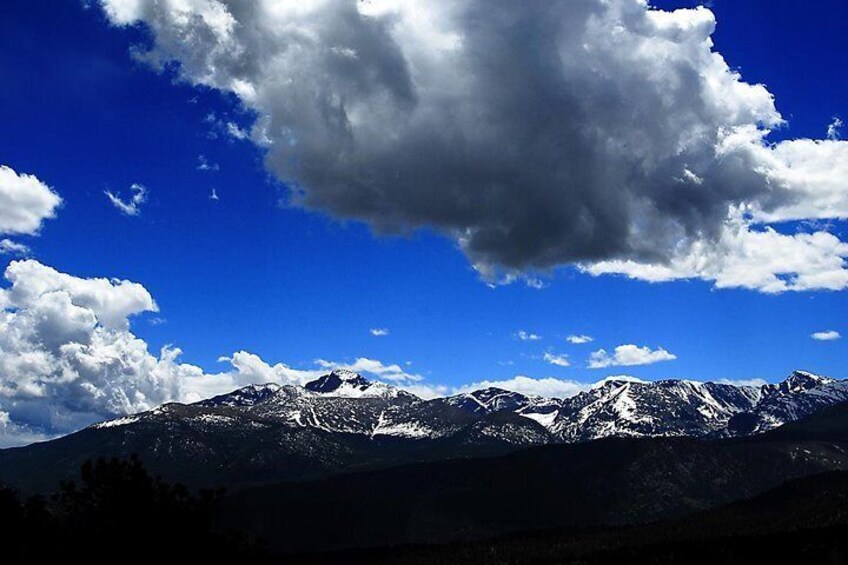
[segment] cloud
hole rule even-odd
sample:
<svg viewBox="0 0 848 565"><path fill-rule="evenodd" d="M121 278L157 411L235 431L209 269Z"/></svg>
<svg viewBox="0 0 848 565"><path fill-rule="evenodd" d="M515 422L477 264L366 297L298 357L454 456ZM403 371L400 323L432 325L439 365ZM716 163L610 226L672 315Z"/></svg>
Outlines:
<svg viewBox="0 0 848 565"><path fill-rule="evenodd" d="M226 131L229 136L235 139L243 141L249 139L250 139L250 134L245 130L241 128L233 122L227 122L225 125Z"/></svg>
<svg viewBox="0 0 848 565"><path fill-rule="evenodd" d="M841 334L837 331L833 330L827 331L822 331L811 334L811 338L818 341L833 341L837 340L841 338Z"/></svg>
<svg viewBox="0 0 848 565"><path fill-rule="evenodd" d="M135 183L130 186L131 197L127 200L123 200L120 196L115 194L108 190L104 191L104 193L112 204L125 215L132 216L138 216L141 211L141 207L147 200L148 192L146 188L139 184Z"/></svg>
<svg viewBox="0 0 848 565"><path fill-rule="evenodd" d="M209 196L209 199L213 201L219 201L220 199L216 189L214 188L213 187Z"/></svg>
<svg viewBox="0 0 848 565"><path fill-rule="evenodd" d="M62 199L49 187L33 175L19 174L7 166L0 166L0 233L33 235L38 233L44 220L54 218L57 208L62 204Z"/></svg>
<svg viewBox="0 0 848 565"><path fill-rule="evenodd" d="M758 378L752 378L750 379L720 379L714 382L721 384L725 384L742 387L744 386L748 387L752 387L759 388L767 384L766 380Z"/></svg>
<svg viewBox="0 0 848 565"><path fill-rule="evenodd" d="M29 255L31 251L27 245L5 238L0 241L0 254L19 256L25 257Z"/></svg>
<svg viewBox="0 0 848 565"><path fill-rule="evenodd" d="M221 359L229 368L217 373L206 373L199 367L179 361L180 349L169 345L152 354L147 343L130 331L130 318L148 312L158 312L158 307L149 292L139 283L116 279L74 277L33 260L11 261L5 272L9 287L0 289L0 446L19 444L68 433L95 422L150 409L170 401L192 402L254 383L303 384L337 368L349 369L427 396L443 394L448 388L423 382L423 376L403 370L399 365L363 357L348 362L317 360L312 368L293 368L283 363L269 364L257 355L246 351L238 351Z"/></svg>
<svg viewBox="0 0 848 565"><path fill-rule="evenodd" d="M845 259L848 255L848 245L833 234L822 231L811 233L782 234L770 227L753 231L749 222L738 216L725 225L718 240L712 244L696 243L664 265L626 260L603 261L581 267L591 275L618 274L650 282L660 282L697 278L713 281L717 288L746 288L776 295L787 291L840 290L848 287L848 271Z"/></svg>
<svg viewBox="0 0 848 565"><path fill-rule="evenodd" d="M176 363L180 349L165 347L156 355L150 354L146 343L129 332L129 317L158 309L150 294L138 283L111 279L83 279L64 274L32 260L11 262L4 273L11 286L0 290L0 409L9 419L3 433L19 432L25 437L50 436L71 431L97 420L151 408L179 397L180 379L201 374L200 368ZM8 437L0 441L7 444L14 440Z"/></svg>
<svg viewBox="0 0 848 565"><path fill-rule="evenodd" d="M585 344L589 343L593 341L593 337L584 334L582 335L569 335L566 339L569 343L578 345Z"/></svg>
<svg viewBox="0 0 848 565"><path fill-rule="evenodd" d="M571 365L568 359L568 355L564 354L555 354L548 352L543 354L543 359L550 364L562 367L567 367Z"/></svg>
<svg viewBox="0 0 848 565"><path fill-rule="evenodd" d="M198 162L197 169L203 171L216 172L220 170L219 164L211 162L201 153L198 157Z"/></svg>
<svg viewBox="0 0 848 565"><path fill-rule="evenodd" d="M352 363L348 363L328 361L321 359L316 360L316 364L320 367L327 370L342 369L348 370L367 375L371 375L379 379L397 383L410 382L415 383L424 380L421 375L406 372L398 364L385 364L378 360L367 358L358 358Z"/></svg>
<svg viewBox="0 0 848 565"><path fill-rule="evenodd" d="M597 388L602 386L610 382L618 382L641 383L646 383L650 382L633 376L624 374L619 375L610 375L602 379L591 385L591 388Z"/></svg>
<svg viewBox="0 0 848 565"><path fill-rule="evenodd" d="M828 139L835 141L841 139L841 129L844 125L842 120L838 117L834 117L829 125L828 125L826 134Z"/></svg>
<svg viewBox="0 0 848 565"><path fill-rule="evenodd" d="M646 346L642 347L631 344L624 344L616 347L612 356L604 348L591 353L587 368L594 369L606 368L616 366L628 366L647 365L665 361L675 360L677 357L673 354L660 347L654 350Z"/></svg>
<svg viewBox="0 0 848 565"><path fill-rule="evenodd" d="M538 341L542 339L540 335L530 332L523 330L519 330L516 335L517 338L522 341Z"/></svg>
<svg viewBox="0 0 848 565"><path fill-rule="evenodd" d="M646 280L704 279L721 288L738 286L766 292L846 288L845 243L826 231L783 236L767 226L792 220L848 217L848 142L837 140L835 121L829 139L768 140L771 129L785 125L771 93L763 85L747 83L714 48L715 17L707 7L662 11L643 0L558 0L530 5L499 0L330 2L237 2L233 0L160 1L100 0L113 25L147 24L156 41L141 57L156 67L178 61L183 80L234 94L257 118L249 133L236 125L234 135L266 146L266 167L290 187L293 204L368 223L378 233L403 233L429 227L456 241L480 274L489 281L538 280L535 274L563 265L575 265L592 274L618 273Z"/></svg>
<svg viewBox="0 0 848 565"><path fill-rule="evenodd" d="M387 328L373 328L370 331L371 336L380 337L388 336L390 332Z"/></svg>
<svg viewBox="0 0 848 565"><path fill-rule="evenodd" d="M454 389L454 393L465 393L484 388L494 387L512 391L527 395L561 398L571 397L581 392L589 390L594 385L568 380L564 380L553 378L535 378L519 375L510 379L500 380L486 380L473 383Z"/></svg>

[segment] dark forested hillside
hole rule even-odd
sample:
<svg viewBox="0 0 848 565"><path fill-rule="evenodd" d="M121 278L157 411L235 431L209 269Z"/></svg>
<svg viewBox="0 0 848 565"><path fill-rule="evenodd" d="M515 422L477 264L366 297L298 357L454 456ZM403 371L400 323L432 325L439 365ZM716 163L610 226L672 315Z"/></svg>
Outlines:
<svg viewBox="0 0 848 565"><path fill-rule="evenodd" d="M841 439L848 424L848 411L844 406L795 425L791 431L770 433L750 438L713 441L678 438L608 439L574 445L559 445L534 448L500 457L436 462L333 477L326 480L273 485L237 492L226 501L225 519L259 534L275 550L305 550L478 539L518 532L556 528L577 530L670 519L757 495L789 480L828 471L848 469L848 443Z"/></svg>

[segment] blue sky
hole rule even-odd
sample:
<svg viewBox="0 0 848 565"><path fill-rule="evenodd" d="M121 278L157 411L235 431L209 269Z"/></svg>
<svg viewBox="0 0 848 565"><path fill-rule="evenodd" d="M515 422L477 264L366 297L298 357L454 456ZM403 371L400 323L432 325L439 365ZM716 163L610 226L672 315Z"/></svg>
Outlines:
<svg viewBox="0 0 848 565"><path fill-rule="evenodd" d="M182 360L212 372L224 370L217 358L245 349L270 362L306 368L319 358L350 362L361 356L404 365L430 382L451 386L523 375L593 382L609 374L625 373L643 378L752 379L778 380L797 367L844 378L848 354L843 341L814 341L810 334L830 329L847 334L848 295L843 291L814 291L771 294L743 288L716 289L711 281L695 280L650 283L621 276L589 276L568 265L542 274L544 289L517 282L493 287L484 283L454 240L424 226L404 236L377 236L362 222L290 204L286 185L263 163L264 148L228 135L222 125L230 121L248 130L256 116L232 94L178 80L174 70L158 72L130 54L155 44L154 34L143 26L123 27L111 23L95 1L10 0L0 8L0 164L37 177L62 197L63 205L36 235L17 237L39 262L78 277L114 277L142 283L161 310L132 317L132 331L156 351L167 343L182 348ZM747 82L766 84L786 122L771 139L822 138L835 115L848 117L845 37L848 9L844 2L716 1L710 6L716 17L715 47ZM677 359L648 365L587 369L590 352L624 344L666 349ZM146 186L149 197L138 216L122 215L103 194L108 190L126 197L133 182ZM544 359L545 353L568 356L570 367L555 366ZM568 334L590 334L593 342L576 346L565 341ZM693 2L655 1L663 9L698 5ZM828 228L839 237L846 235L844 223L834 220ZM516 336L521 329L542 338L526 342ZM791 234L800 224L788 223L777 228ZM373 337L372 328L388 328L387 336ZM201 156L217 170L199 170ZM209 199L213 187L220 200Z"/></svg>

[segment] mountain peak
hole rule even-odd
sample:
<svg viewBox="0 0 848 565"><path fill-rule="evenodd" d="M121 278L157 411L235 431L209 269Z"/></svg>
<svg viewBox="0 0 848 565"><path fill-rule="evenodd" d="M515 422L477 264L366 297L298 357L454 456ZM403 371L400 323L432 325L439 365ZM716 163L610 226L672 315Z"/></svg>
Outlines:
<svg viewBox="0 0 848 565"><path fill-rule="evenodd" d="M814 388L824 384L834 382L833 379L810 372L800 370L796 370L791 374L783 382L778 385L782 390L789 392L800 392Z"/></svg>
<svg viewBox="0 0 848 565"><path fill-rule="evenodd" d="M329 396L357 398L358 397L377 397L388 398L402 395L413 396L397 388L384 383L370 381L358 373L344 369L336 369L331 372L305 384L304 388L311 392Z"/></svg>
<svg viewBox="0 0 848 565"><path fill-rule="evenodd" d="M264 383L262 384L252 384L235 390L231 392L201 401L197 404L203 406L218 406L245 407L254 405L276 394L282 387L275 383Z"/></svg>
<svg viewBox="0 0 848 565"><path fill-rule="evenodd" d="M325 394L336 392L343 388L358 390L363 391L370 387L372 383L359 374L352 371L341 369L336 369L331 372L305 384L305 388L310 391Z"/></svg>

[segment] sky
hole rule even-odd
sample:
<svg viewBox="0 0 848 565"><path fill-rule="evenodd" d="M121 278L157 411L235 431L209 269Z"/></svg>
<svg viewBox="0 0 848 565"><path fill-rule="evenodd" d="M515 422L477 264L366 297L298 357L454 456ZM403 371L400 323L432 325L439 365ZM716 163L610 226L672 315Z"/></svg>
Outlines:
<svg viewBox="0 0 848 565"><path fill-rule="evenodd" d="M218 0L9 0L0 7L0 261L5 272L0 299L0 445L13 445L72 431L89 423L173 400L188 401L253 382L302 383L333 367L350 367L429 397L492 383L528 392L565 397L610 375L752 382L780 380L797 368L846 379L848 163L846 77L848 8L843 1L787 2L714 0L705 8L688 1L552 0L529 7L511 2L242 2Z"/></svg>

